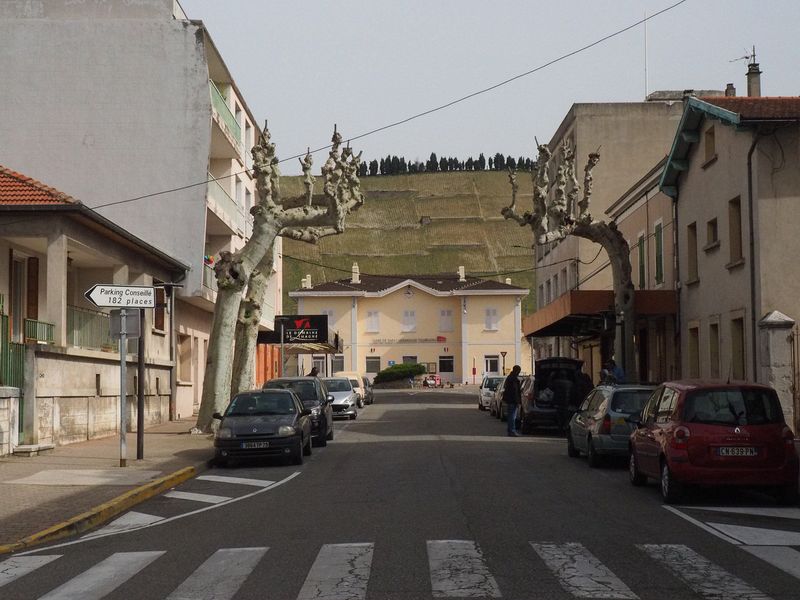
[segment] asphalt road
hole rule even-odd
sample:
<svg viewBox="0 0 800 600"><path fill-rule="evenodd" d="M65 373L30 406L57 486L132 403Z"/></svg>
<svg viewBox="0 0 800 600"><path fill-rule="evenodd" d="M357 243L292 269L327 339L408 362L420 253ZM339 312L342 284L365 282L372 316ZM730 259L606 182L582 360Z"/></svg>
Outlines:
<svg viewBox="0 0 800 600"><path fill-rule="evenodd" d="M378 393L375 404L364 408L356 421L336 421L336 438L297 467L275 462L212 470L169 493L146 502L113 527L159 521L147 527L116 533L107 528L96 537L19 555L0 565L0 598L94 599L214 598L422 600L440 598L566 599L570 598L727 599L800 599L800 509L779 509L769 498L755 494L699 493L690 499L693 508L664 509L654 484L635 489L628 482L624 462L590 470L583 459L568 459L564 440L544 433L518 438L506 437L504 424L477 410L476 397L439 390Z"/></svg>

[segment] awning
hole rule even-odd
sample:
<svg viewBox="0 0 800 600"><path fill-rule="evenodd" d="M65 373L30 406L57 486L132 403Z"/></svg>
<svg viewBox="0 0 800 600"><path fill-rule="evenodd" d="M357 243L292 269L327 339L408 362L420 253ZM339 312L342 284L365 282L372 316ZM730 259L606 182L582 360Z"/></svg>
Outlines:
<svg viewBox="0 0 800 600"><path fill-rule="evenodd" d="M525 336L538 337L563 336L590 336L597 335L612 326L614 321L614 293L610 290L573 290L564 294L551 303L523 320L522 328ZM672 315L677 313L677 292L673 290L635 290L634 305L638 316Z"/></svg>

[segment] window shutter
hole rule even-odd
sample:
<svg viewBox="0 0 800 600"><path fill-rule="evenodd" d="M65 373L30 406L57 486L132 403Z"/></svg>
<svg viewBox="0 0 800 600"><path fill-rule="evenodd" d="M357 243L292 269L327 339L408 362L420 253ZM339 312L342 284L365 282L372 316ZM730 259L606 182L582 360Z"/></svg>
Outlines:
<svg viewBox="0 0 800 600"><path fill-rule="evenodd" d="M35 257L27 258L27 271L26 275L27 279L26 302L26 313L28 319L38 320L39 281L39 259Z"/></svg>

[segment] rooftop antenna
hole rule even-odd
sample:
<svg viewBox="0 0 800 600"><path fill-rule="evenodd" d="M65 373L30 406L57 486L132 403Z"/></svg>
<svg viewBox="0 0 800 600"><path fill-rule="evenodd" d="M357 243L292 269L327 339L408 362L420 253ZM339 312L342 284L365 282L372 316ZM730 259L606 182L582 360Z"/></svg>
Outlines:
<svg viewBox="0 0 800 600"><path fill-rule="evenodd" d="M649 86L648 83L648 67L647 28L647 12L645 9L644 14L644 74L645 100L647 99Z"/></svg>
<svg viewBox="0 0 800 600"><path fill-rule="evenodd" d="M755 62L756 53L755 50L755 46L753 46L751 50L746 49L744 50L745 54L741 57L729 60L729 62L735 62L744 60L745 61L750 61L752 58L752 62Z"/></svg>

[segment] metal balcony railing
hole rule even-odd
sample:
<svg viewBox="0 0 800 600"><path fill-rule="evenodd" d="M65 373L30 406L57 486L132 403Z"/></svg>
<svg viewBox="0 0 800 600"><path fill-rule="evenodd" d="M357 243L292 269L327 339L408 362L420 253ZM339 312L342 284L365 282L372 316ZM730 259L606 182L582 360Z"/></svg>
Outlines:
<svg viewBox="0 0 800 600"><path fill-rule="evenodd" d="M110 333L109 315L99 311L71 306L67 306L67 341L70 346L102 350L114 350L118 344L112 340Z"/></svg>
<svg viewBox="0 0 800 600"><path fill-rule="evenodd" d="M0 314L0 385L14 387L22 389L24 382L24 368L25 348L24 344L11 342L9 316L4 314Z"/></svg>
<svg viewBox="0 0 800 600"><path fill-rule="evenodd" d="M213 81L209 80L209 85L212 103L212 105L227 129L229 134L233 137L236 142L238 150L241 154L243 147L242 140L241 127L227 103L225 98L217 87Z"/></svg>
<svg viewBox="0 0 800 600"><path fill-rule="evenodd" d="M203 277L203 285L211 290L216 292L218 289L217 282L214 270L210 265L204 264Z"/></svg>
<svg viewBox="0 0 800 600"><path fill-rule="evenodd" d="M25 319L24 321L25 341L34 341L38 343L54 343L54 324L31 319Z"/></svg>
<svg viewBox="0 0 800 600"><path fill-rule="evenodd" d="M230 219L237 231L243 232L245 222L243 210L229 194L215 177L208 172L208 195L215 203Z"/></svg>

